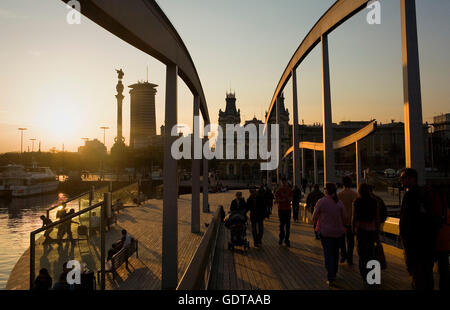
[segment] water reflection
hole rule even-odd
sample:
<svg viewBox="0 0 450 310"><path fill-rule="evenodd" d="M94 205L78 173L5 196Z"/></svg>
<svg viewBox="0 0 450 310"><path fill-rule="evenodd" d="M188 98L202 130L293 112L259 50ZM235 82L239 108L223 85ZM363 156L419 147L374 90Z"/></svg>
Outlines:
<svg viewBox="0 0 450 310"><path fill-rule="evenodd" d="M22 198L0 199L0 289L4 289L10 273L15 264L22 254L29 246L29 236L30 232L43 226L39 216L45 214L45 210L50 206L56 203L61 202L67 199L66 195L53 193L42 195Z"/></svg>

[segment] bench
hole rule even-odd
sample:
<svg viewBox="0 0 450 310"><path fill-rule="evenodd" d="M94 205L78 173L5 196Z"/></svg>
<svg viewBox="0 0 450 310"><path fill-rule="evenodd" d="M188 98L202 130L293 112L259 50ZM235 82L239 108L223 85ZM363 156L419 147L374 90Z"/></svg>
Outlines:
<svg viewBox="0 0 450 310"><path fill-rule="evenodd" d="M136 254L136 258L139 258L138 253L138 242L134 237L131 241L130 245L128 247L124 247L118 252L112 256L111 261L111 269L107 270L105 270L105 273L112 273L113 277L113 279L115 279L116 271L124 262L126 265L127 270L128 268L128 260L135 252ZM97 272L97 278L99 282L100 276L101 270L100 270L98 271Z"/></svg>

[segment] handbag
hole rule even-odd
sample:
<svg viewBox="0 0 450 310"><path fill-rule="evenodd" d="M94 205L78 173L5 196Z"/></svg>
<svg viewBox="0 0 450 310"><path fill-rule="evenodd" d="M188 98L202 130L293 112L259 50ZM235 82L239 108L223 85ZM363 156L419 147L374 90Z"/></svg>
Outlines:
<svg viewBox="0 0 450 310"><path fill-rule="evenodd" d="M374 257L380 264L381 269L384 270L387 268L387 265L383 247L380 241L375 244L374 251Z"/></svg>

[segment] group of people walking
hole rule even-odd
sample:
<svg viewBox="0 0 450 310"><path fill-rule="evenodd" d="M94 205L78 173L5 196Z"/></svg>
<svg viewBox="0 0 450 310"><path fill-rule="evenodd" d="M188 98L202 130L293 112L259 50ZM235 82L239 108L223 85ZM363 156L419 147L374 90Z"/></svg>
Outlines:
<svg viewBox="0 0 450 310"><path fill-rule="evenodd" d="M344 177L342 181L344 189L338 192L337 187L333 182L325 184L324 193L320 191L320 187L316 184L306 197L306 207L312 214L316 239L321 241L327 273L327 284L334 288L340 262L354 265L353 258L356 238L359 269L363 282L367 283L368 272L374 267L368 267L368 262L374 260L379 261L382 270L387 267L380 238L380 228L387 218L387 209L382 199L373 193L372 187L365 183L359 184L356 192L352 187L352 178ZM400 179L406 191L401 204L400 233L404 251L406 267L411 277L413 287L420 290L434 289L433 268L435 261L438 261L439 279L439 289L449 291L450 214L445 197L432 190L419 187L417 183L417 172L413 169L407 168L402 171ZM255 247L261 247L264 228L264 219L270 216L274 199L278 206L279 228L279 245L290 247L290 234L291 212L295 223L299 218L299 205L302 198L302 190L297 186L291 187L283 177L281 186L273 194L270 188L263 186L258 190L250 190L250 197L245 201L240 191L231 204L230 211L239 210L250 213L250 219Z"/></svg>
<svg viewBox="0 0 450 310"><path fill-rule="evenodd" d="M246 201L241 192L236 192L236 198L231 203L230 208L230 212L241 212L245 214L250 213L250 220L252 227L252 233L255 247L260 247L262 244L262 239L264 231L264 219L269 218L272 212L273 202L274 197L272 191L266 186L261 186L258 190L254 189L250 189L250 195Z"/></svg>
<svg viewBox="0 0 450 310"><path fill-rule="evenodd" d="M353 265L354 240L356 235L357 243L357 248L359 259L359 271L365 283L368 271L367 264L370 260L381 258L376 257L375 245L380 245L379 233L381 224L386 218L386 208L382 200L373 194L369 185L364 183L358 186L358 193L351 189L352 181L350 177L343 177L344 189L338 193L335 183L327 183L325 186L325 192L322 197L317 200L314 207L313 216L313 221L315 225L316 238L321 240L324 253L325 264L327 271L327 283L331 286L335 286L336 277L338 270L339 262ZM309 198L310 202L320 197L319 190L316 186L313 198ZM342 257L339 260L339 251Z"/></svg>

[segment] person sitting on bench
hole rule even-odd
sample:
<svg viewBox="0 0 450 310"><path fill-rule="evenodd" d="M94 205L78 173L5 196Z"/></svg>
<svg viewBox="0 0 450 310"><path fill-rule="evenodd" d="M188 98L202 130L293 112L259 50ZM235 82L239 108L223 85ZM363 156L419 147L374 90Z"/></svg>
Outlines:
<svg viewBox="0 0 450 310"><path fill-rule="evenodd" d="M126 230L124 228L122 231L122 237L121 241L123 242L123 247L127 247L131 244L132 238L130 235L128 235Z"/></svg>

